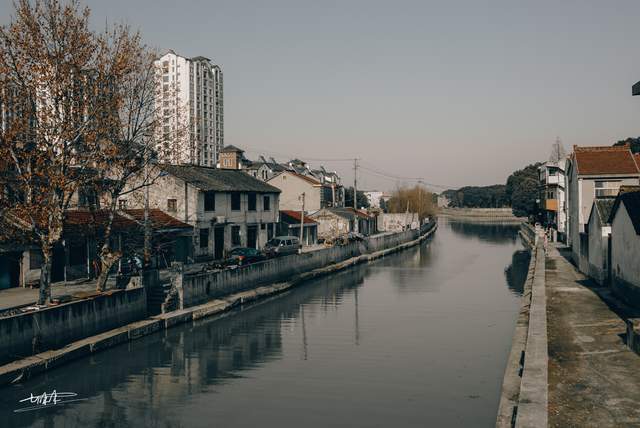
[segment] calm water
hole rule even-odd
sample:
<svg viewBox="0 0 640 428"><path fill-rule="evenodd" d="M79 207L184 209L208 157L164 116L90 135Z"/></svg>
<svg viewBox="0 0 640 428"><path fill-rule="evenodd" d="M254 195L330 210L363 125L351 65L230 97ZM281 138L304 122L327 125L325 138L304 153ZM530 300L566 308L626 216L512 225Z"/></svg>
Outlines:
<svg viewBox="0 0 640 428"><path fill-rule="evenodd" d="M0 389L0 426L130 427L246 427L250 426L279 427L355 427L494 426L499 393L529 258L516 238L517 227L442 222L434 238L419 247L305 285L289 293L234 312L222 318L205 320L193 326L183 326L99 353L13 387ZM12 413L21 398L52 390L75 392L82 401L55 408L24 413Z"/></svg>

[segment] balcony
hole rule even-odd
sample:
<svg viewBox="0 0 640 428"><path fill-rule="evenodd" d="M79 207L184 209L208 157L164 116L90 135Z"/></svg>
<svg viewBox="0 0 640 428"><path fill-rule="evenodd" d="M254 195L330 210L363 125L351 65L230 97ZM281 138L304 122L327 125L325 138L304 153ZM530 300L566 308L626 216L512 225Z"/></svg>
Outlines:
<svg viewBox="0 0 640 428"><path fill-rule="evenodd" d="M545 201L545 210L549 211L553 211L557 212L558 210L558 200L556 199L548 199L546 200Z"/></svg>

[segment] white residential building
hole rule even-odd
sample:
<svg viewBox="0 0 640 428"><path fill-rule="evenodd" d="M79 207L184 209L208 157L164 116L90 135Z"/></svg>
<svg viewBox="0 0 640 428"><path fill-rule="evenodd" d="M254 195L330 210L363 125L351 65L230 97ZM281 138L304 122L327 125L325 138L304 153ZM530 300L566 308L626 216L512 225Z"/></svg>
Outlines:
<svg viewBox="0 0 640 428"><path fill-rule="evenodd" d="M160 85L157 101L161 105L156 109L161 117L158 144L158 153L161 161L173 163L184 163L207 166L216 166L219 152L224 145L223 75L221 68L209 59L201 56L186 58L170 50L155 62L159 74L158 85Z"/></svg>

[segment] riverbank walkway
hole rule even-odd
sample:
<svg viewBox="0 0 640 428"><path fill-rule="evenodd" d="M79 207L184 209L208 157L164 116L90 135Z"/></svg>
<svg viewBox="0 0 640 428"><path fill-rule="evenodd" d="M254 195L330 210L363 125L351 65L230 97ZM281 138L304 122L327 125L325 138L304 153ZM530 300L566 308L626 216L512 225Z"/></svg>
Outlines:
<svg viewBox="0 0 640 428"><path fill-rule="evenodd" d="M545 260L548 331L548 424L552 427L579 427L640 426L640 357L631 351L625 344L626 325L624 319L639 316L633 310L615 299L607 287L601 287L578 271L569 261L569 251L566 247L549 244Z"/></svg>

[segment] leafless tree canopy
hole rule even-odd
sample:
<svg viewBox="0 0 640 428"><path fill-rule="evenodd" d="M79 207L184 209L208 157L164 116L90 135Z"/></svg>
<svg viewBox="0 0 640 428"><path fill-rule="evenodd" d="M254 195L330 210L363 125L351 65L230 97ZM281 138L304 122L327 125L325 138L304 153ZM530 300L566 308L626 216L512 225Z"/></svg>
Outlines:
<svg viewBox="0 0 640 428"><path fill-rule="evenodd" d="M433 195L421 186L417 185L413 187L401 187L395 190L387 203L387 210L391 213L417 212L421 220L427 217L435 214L435 207L433 201Z"/></svg>
<svg viewBox="0 0 640 428"><path fill-rule="evenodd" d="M50 298L49 288L52 250L63 234L65 214L80 189L92 189L98 201L92 208L108 209L112 214L117 208L117 201L130 177L141 173L146 163L153 159L152 143L157 117L154 104L156 73L152 66L154 55L143 45L139 34L122 25L113 26L101 32L93 32L89 26L89 9L81 7L77 0L65 2L54 0L18 0L11 24L0 28L0 102L2 127L0 131L1 189L0 210L19 227L31 234L41 247L44 260L40 281L40 304ZM104 266L109 268L118 257L109 247L109 238L98 253ZM111 213L106 229L108 239L113 218Z"/></svg>

